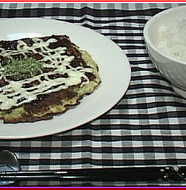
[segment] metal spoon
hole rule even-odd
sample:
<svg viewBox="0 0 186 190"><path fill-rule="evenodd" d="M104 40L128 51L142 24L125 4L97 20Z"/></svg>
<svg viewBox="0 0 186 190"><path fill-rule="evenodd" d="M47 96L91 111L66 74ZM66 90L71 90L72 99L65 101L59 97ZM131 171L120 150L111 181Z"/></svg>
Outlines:
<svg viewBox="0 0 186 190"><path fill-rule="evenodd" d="M3 150L1 151L0 152L0 172L13 171L20 171L21 169L17 156L15 154L8 150ZM15 183L15 180L13 179L0 179L0 185L3 186L10 185Z"/></svg>
<svg viewBox="0 0 186 190"><path fill-rule="evenodd" d="M0 185L10 185L16 182L16 180L44 180L48 179L53 180L62 180L66 181L68 180L73 181L71 180L85 181L126 181L155 181L186 181L186 166L180 166L182 167L175 166L139 167L117 168L106 168L74 169L49 170L31 170L25 171L21 169L18 158L15 154L8 150L4 150L0 152Z"/></svg>

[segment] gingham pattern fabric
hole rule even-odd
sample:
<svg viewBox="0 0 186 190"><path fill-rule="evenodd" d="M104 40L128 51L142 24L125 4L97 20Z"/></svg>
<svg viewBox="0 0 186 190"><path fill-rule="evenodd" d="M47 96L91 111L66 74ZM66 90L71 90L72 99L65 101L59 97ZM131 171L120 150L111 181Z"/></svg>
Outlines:
<svg viewBox="0 0 186 190"><path fill-rule="evenodd" d="M75 4L71 3L67 4L63 3L10 3L0 4L0 18L28 17L42 17L62 20L87 27L104 35L114 41L128 57L132 72L131 82L128 90L119 103L113 107L110 111L93 121L70 131L55 135L31 139L19 140L0 140L0 150L8 149L16 153L20 161L23 170L42 169L84 168L91 167L121 167L134 166L186 165L186 100L174 92L169 82L159 73L150 59L146 49L142 32L145 24L152 16L161 11L173 7L180 6L183 4L157 3L130 3L109 3ZM24 181L14 184L14 186L147 186L158 186L167 185L184 186L186 183L164 183L138 182L134 183L126 182L72 182L52 181L48 180L46 181Z"/></svg>

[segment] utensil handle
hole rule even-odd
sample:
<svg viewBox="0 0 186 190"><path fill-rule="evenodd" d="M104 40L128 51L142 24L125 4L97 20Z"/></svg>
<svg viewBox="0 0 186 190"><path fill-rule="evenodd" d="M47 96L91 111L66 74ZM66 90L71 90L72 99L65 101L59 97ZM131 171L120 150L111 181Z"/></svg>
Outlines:
<svg viewBox="0 0 186 190"><path fill-rule="evenodd" d="M167 167L155 167L121 168L117 168L95 169L76 169L62 170L58 170L30 171L25 171L11 172L13 171L7 172L0 172L0 179L24 179L32 179L36 180L36 179L40 180L45 178L67 180L79 180L112 181L160 181L158 180L165 181L169 180L176 181L181 181L185 180L185 174L186 168L184 167L180 168L171 166Z"/></svg>
<svg viewBox="0 0 186 190"><path fill-rule="evenodd" d="M58 179L63 180L88 180L89 178L85 176L86 177L82 176L63 176L54 174L52 175L53 174L48 175L44 174L31 175L27 174L28 175L0 175L0 180L13 180L17 179L24 180L47 180L45 179L55 180L53 179L60 180Z"/></svg>

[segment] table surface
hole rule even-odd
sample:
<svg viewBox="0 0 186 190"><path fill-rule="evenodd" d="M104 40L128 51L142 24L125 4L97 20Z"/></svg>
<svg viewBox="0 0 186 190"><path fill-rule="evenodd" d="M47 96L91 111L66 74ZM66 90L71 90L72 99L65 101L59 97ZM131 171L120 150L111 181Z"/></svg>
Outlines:
<svg viewBox="0 0 186 190"><path fill-rule="evenodd" d="M127 56L131 67L132 73L131 82L127 91L121 100L110 111L91 122L70 131L48 136L31 139L17 140L0 140L0 150L8 149L16 153L20 161L23 170L31 170L75 168L95 168L139 166L182 165L186 165L186 108L185 106L186 100L174 92L169 82L157 70L148 55L144 41L143 34L143 29L145 24L151 17L159 12L169 8L184 5L176 3L172 4L168 3L98 3L38 3L0 3L0 14L1 18L42 17L61 20L87 27L104 35L115 42ZM168 185L185 186L186 183L167 183L137 182L133 183L127 182L76 182L48 181L21 181L13 186L147 186L157 186Z"/></svg>

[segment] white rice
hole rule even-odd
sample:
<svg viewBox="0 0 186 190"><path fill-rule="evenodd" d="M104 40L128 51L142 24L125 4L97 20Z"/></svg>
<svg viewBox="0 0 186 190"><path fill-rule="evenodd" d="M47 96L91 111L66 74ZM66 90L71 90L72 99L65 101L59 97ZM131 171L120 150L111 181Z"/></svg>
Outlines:
<svg viewBox="0 0 186 190"><path fill-rule="evenodd" d="M180 21L169 24L160 26L158 33L159 37L158 35L157 48L159 49L167 55L171 56L171 57L181 61L185 61L186 63L186 19L183 19Z"/></svg>

